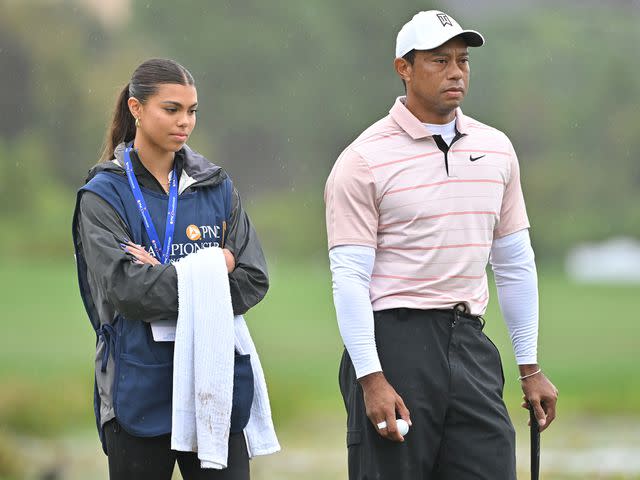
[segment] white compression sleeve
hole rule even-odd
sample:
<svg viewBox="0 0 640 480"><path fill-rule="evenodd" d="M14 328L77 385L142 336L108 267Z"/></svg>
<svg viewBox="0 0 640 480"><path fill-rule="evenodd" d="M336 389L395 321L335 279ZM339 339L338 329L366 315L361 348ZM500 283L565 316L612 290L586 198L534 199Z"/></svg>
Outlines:
<svg viewBox="0 0 640 480"><path fill-rule="evenodd" d="M333 296L339 328L344 344L353 362L357 378L382 370L378 356L375 341L373 312L369 292L370 283L375 259L375 249L371 247L352 245L345 245L332 248L329 253L333 284Z"/></svg>
<svg viewBox="0 0 640 480"><path fill-rule="evenodd" d="M517 364L537 364L537 348L539 319L538 300L537 275L533 250L531 246L528 228L493 241L490 258L495 280L500 307L510 335L514 350Z"/></svg>

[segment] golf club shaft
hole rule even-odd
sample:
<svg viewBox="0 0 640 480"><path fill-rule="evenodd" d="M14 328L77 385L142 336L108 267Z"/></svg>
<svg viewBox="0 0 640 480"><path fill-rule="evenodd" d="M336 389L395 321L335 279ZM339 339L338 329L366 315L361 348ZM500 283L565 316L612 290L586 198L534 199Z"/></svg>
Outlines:
<svg viewBox="0 0 640 480"><path fill-rule="evenodd" d="M531 422L530 431L531 457L530 463L531 465L531 480L539 480L540 456L540 435L539 426L532 405L529 406L530 418L530 424Z"/></svg>

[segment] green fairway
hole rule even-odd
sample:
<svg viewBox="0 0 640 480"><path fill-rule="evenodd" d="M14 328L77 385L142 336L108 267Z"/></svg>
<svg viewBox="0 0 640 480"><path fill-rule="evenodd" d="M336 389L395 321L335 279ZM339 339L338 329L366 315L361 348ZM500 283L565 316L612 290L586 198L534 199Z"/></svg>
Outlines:
<svg viewBox="0 0 640 480"><path fill-rule="evenodd" d="M13 431L35 434L49 434L91 425L92 366L95 337L87 320L77 290L74 264L71 258L67 263L9 263L1 267L0 284L4 317L0 339L0 424ZM592 413L640 414L640 381L636 373L639 329L634 308L637 304L637 286L580 286L568 283L558 274L540 274L541 309L540 360L545 370L560 389L560 411ZM326 265L274 263L271 267L272 287L266 299L246 316L263 360L277 421L285 424L302 416L341 413L342 404L337 387L337 369L342 348L332 306L330 277ZM505 393L510 410L517 413L520 393L511 347L494 297L486 316L488 333L502 351L506 378Z"/></svg>
<svg viewBox="0 0 640 480"><path fill-rule="evenodd" d="M106 466L93 427L92 397L94 335L77 292L75 268L72 259L64 263L20 262L0 266L0 298L4 314L0 339L0 478L34 478L54 460L60 448L68 453L69 478L103 478ZM541 310L540 359L544 369L560 389L559 421L543 439L543 464L550 479L638 478L616 474L569 473L585 452L618 442L616 452L622 455L639 442L634 427L640 414L640 382L636 374L639 329L636 325L637 286L581 286L568 283L560 274L540 274ZM332 480L345 476L344 419L342 402L337 387L337 369L342 348L332 306L330 278L326 264L297 264L271 261L271 289L265 301L246 315L263 361L283 451L279 455L255 461L256 478L270 479L309 478ZM505 396L518 432L519 465L523 473L528 465L527 452L526 413L519 408L520 389L509 340L494 297L486 316L488 332L502 352L506 379ZM582 472L595 472L594 467L588 466ZM20 438L32 438L25 444Z"/></svg>

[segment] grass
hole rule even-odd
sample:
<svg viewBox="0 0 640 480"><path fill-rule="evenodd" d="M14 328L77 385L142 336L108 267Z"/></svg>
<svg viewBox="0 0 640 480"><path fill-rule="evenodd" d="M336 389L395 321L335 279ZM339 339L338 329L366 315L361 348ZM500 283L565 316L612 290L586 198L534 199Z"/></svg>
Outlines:
<svg viewBox="0 0 640 480"><path fill-rule="evenodd" d="M540 309L539 362L560 391L560 408L569 411L591 413L640 414L640 380L636 374L640 327L637 321L638 287L627 285L581 285L569 282L562 274L544 272L539 276ZM489 312L487 330L495 340L503 354L507 383L504 394L508 397L521 395L515 378L518 374L510 352L510 345L503 322L501 322L496 302L492 302Z"/></svg>
<svg viewBox="0 0 640 480"><path fill-rule="evenodd" d="M633 313L637 305L637 286L586 285L571 284L559 273L542 273L540 277L541 318L539 359L545 371L561 392L561 407L576 413L640 414L640 379L636 374L640 327ZM280 263L272 269L273 287L266 300L249 314L249 323L261 349L277 404L286 408L280 413L303 411L312 406L342 409L336 383L338 363L342 348L331 300L331 287L329 275L324 265L299 266ZM486 331L502 352L506 380L505 395L512 411L517 410L521 391L516 379L518 374L508 335L492 291L492 301L485 317L487 321Z"/></svg>
<svg viewBox="0 0 640 480"><path fill-rule="evenodd" d="M92 396L94 336L77 292L75 266L71 257L68 261L9 261L0 266L0 302L3 314L0 341L0 478L24 478L16 455L29 455L22 438L43 438L37 452L52 444L55 451L66 442L72 442L69 452L79 449L80 443L93 449L74 462L88 462L92 468L105 469L93 430ZM312 471L317 479L343 478L345 465L343 405L337 387L337 370L342 348L331 300L331 285L327 266L321 262L296 264L271 258L272 287L266 299L246 316L259 350L268 380L274 413L284 450L282 454L256 462L256 478L307 478ZM557 273L545 271L540 275L541 313L540 360L546 372L560 390L559 421L545 443L547 449L570 447L579 448L585 441L584 420L610 415L636 422L640 414L640 381L636 375L639 325L636 318L637 286L574 285ZM526 448L525 413L518 408L520 391L510 343L494 298L486 315L486 330L502 352L506 378L505 395L521 440ZM104 473L79 473L77 478L96 478ZM546 472L557 479L580 478ZM608 476L596 476L584 478L624 478ZM42 455L34 453L33 462Z"/></svg>
<svg viewBox="0 0 640 480"><path fill-rule="evenodd" d="M94 335L86 318L77 290L74 263L70 262L9 262L0 267L0 288L4 319L0 339L0 425L13 431L36 434L53 434L65 430L90 426L93 422L91 406ZM636 374L639 325L636 318L637 286L572 285L559 274L540 274L541 307L540 359L544 369L560 390L560 411L592 413L640 414L640 379ZM282 424L310 414L341 414L343 406L337 387L337 369L342 348L332 306L330 277L325 265L274 262L271 269L272 287L265 301L250 312L247 319L261 354L269 384L276 420ZM506 331L494 300L486 315L488 332L502 352L506 378L505 395L512 413L517 413L520 394L516 371Z"/></svg>

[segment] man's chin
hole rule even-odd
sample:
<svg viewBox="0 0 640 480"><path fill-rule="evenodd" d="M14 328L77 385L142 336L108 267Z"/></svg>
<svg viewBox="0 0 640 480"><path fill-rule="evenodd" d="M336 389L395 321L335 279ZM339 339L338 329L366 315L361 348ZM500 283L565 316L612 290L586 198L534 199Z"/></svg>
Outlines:
<svg viewBox="0 0 640 480"><path fill-rule="evenodd" d="M462 98L458 100L453 100L449 102L447 102L447 109L451 111L453 111L460 107L462 105L462 101L463 99Z"/></svg>

